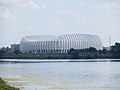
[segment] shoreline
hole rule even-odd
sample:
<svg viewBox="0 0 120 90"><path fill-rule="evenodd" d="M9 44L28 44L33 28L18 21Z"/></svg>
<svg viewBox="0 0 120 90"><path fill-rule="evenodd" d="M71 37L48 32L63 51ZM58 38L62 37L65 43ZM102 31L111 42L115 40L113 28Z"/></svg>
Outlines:
<svg viewBox="0 0 120 90"><path fill-rule="evenodd" d="M8 85L0 76L0 90L19 90L21 89Z"/></svg>
<svg viewBox="0 0 120 90"><path fill-rule="evenodd" d="M33 60L29 59L0 59L0 63L1 62L5 63L3 62L10 63L8 62L13 63L51 63L54 62L52 63L63 62L120 62L120 59L37 59Z"/></svg>

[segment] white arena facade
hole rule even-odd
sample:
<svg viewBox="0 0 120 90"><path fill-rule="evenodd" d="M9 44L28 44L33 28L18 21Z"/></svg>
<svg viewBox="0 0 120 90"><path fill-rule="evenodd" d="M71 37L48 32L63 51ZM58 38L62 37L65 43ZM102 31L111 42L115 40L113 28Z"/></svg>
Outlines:
<svg viewBox="0 0 120 90"><path fill-rule="evenodd" d="M41 53L56 53L54 52L58 53L56 52L61 53L67 53L69 49L70 50L71 48L78 49L83 49L91 47L97 48L95 49L100 50L102 49L102 43L100 37L96 35L86 34L64 34L62 35L57 36L51 35L35 35L27 36L23 37L20 43L20 51L22 52L26 52Z"/></svg>

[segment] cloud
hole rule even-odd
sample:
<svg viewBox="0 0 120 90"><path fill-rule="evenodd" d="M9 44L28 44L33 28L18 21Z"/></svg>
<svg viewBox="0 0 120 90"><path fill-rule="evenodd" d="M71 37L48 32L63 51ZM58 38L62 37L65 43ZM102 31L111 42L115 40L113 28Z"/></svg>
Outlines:
<svg viewBox="0 0 120 90"><path fill-rule="evenodd" d="M62 21L58 20L52 20L52 21L45 23L44 23L43 27L44 25L47 29L48 30L52 31L55 30L57 30L51 33L58 33L60 31L61 33L61 30L64 30L64 23Z"/></svg>
<svg viewBox="0 0 120 90"><path fill-rule="evenodd" d="M116 2L105 2L100 4L102 4L102 9L106 9L108 11L113 11L120 10L120 3Z"/></svg>
<svg viewBox="0 0 120 90"><path fill-rule="evenodd" d="M7 5L5 4L10 5L12 4L20 8L24 8L33 9L46 9L46 6L37 4L37 3L31 0L26 1L25 3L21 2L19 1L21 0L0 0L0 5Z"/></svg>
<svg viewBox="0 0 120 90"><path fill-rule="evenodd" d="M18 0L0 0L0 4L13 4L17 5L19 3Z"/></svg>
<svg viewBox="0 0 120 90"><path fill-rule="evenodd" d="M38 4L32 1L28 1L25 3L20 4L20 7L23 8L38 9L45 9L46 7L42 5L38 5Z"/></svg>
<svg viewBox="0 0 120 90"><path fill-rule="evenodd" d="M63 10L57 13L61 16L68 16L75 17L75 18L80 16L81 15L77 12L66 9Z"/></svg>
<svg viewBox="0 0 120 90"><path fill-rule="evenodd" d="M5 20L9 19L13 20L11 19L16 19L16 15L15 17L14 13L12 13L15 12L16 8L18 10L20 10L21 8L26 9L24 8L29 9L35 9L42 10L46 8L46 6L42 5L40 5L31 0L29 0L23 3L24 2L20 2L20 0L0 0L0 20L3 20L7 19ZM14 12L12 12L9 10L12 10Z"/></svg>
<svg viewBox="0 0 120 90"><path fill-rule="evenodd" d="M15 20L16 18L11 11L11 9L12 11L11 6L15 6L19 5L19 4L18 0L0 0L0 20Z"/></svg>
<svg viewBox="0 0 120 90"><path fill-rule="evenodd" d="M96 10L95 9L99 11L111 12L112 11L120 10L120 1L114 0L105 0L97 1L97 0L93 2L89 1L86 1L82 2L78 5L80 5L81 8L82 6L82 10L83 9L87 11L88 11L88 10L88 9ZM92 10L89 10L90 11ZM85 8L86 8L86 9L85 9Z"/></svg>
<svg viewBox="0 0 120 90"><path fill-rule="evenodd" d="M13 15L12 14L8 8L2 7L0 9L0 17L1 21L3 19L10 19L8 20L12 19L16 19L17 18Z"/></svg>

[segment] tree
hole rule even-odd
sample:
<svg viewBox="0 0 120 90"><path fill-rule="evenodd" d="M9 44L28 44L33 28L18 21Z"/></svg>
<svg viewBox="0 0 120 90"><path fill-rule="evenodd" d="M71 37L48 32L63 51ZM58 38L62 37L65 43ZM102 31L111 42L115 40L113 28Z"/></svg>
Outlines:
<svg viewBox="0 0 120 90"><path fill-rule="evenodd" d="M18 54L17 55L22 53L19 51L21 50L16 50L12 53Z"/></svg>
<svg viewBox="0 0 120 90"><path fill-rule="evenodd" d="M89 52L97 52L96 48L92 47L89 47Z"/></svg>
<svg viewBox="0 0 120 90"><path fill-rule="evenodd" d="M79 50L74 50L76 49L71 48L69 52L68 50L68 54L70 54L72 60L73 59L78 59L79 57Z"/></svg>
<svg viewBox="0 0 120 90"><path fill-rule="evenodd" d="M0 58L2 58L2 56L6 53L7 53L5 49L5 47L4 47L0 49Z"/></svg>
<svg viewBox="0 0 120 90"><path fill-rule="evenodd" d="M115 45L113 46L111 46L111 48L110 52L113 56L113 58L120 58L120 43L115 43Z"/></svg>
<svg viewBox="0 0 120 90"><path fill-rule="evenodd" d="M107 54L108 52L108 50L107 49L103 49L102 52L103 54Z"/></svg>

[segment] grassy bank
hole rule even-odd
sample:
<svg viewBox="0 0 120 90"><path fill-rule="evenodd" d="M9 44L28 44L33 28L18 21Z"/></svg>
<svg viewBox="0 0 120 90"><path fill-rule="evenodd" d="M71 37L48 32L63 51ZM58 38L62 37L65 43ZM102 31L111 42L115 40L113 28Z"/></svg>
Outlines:
<svg viewBox="0 0 120 90"><path fill-rule="evenodd" d="M0 80L0 90L21 90L19 88L13 87L9 85L3 80L2 79L1 77Z"/></svg>

